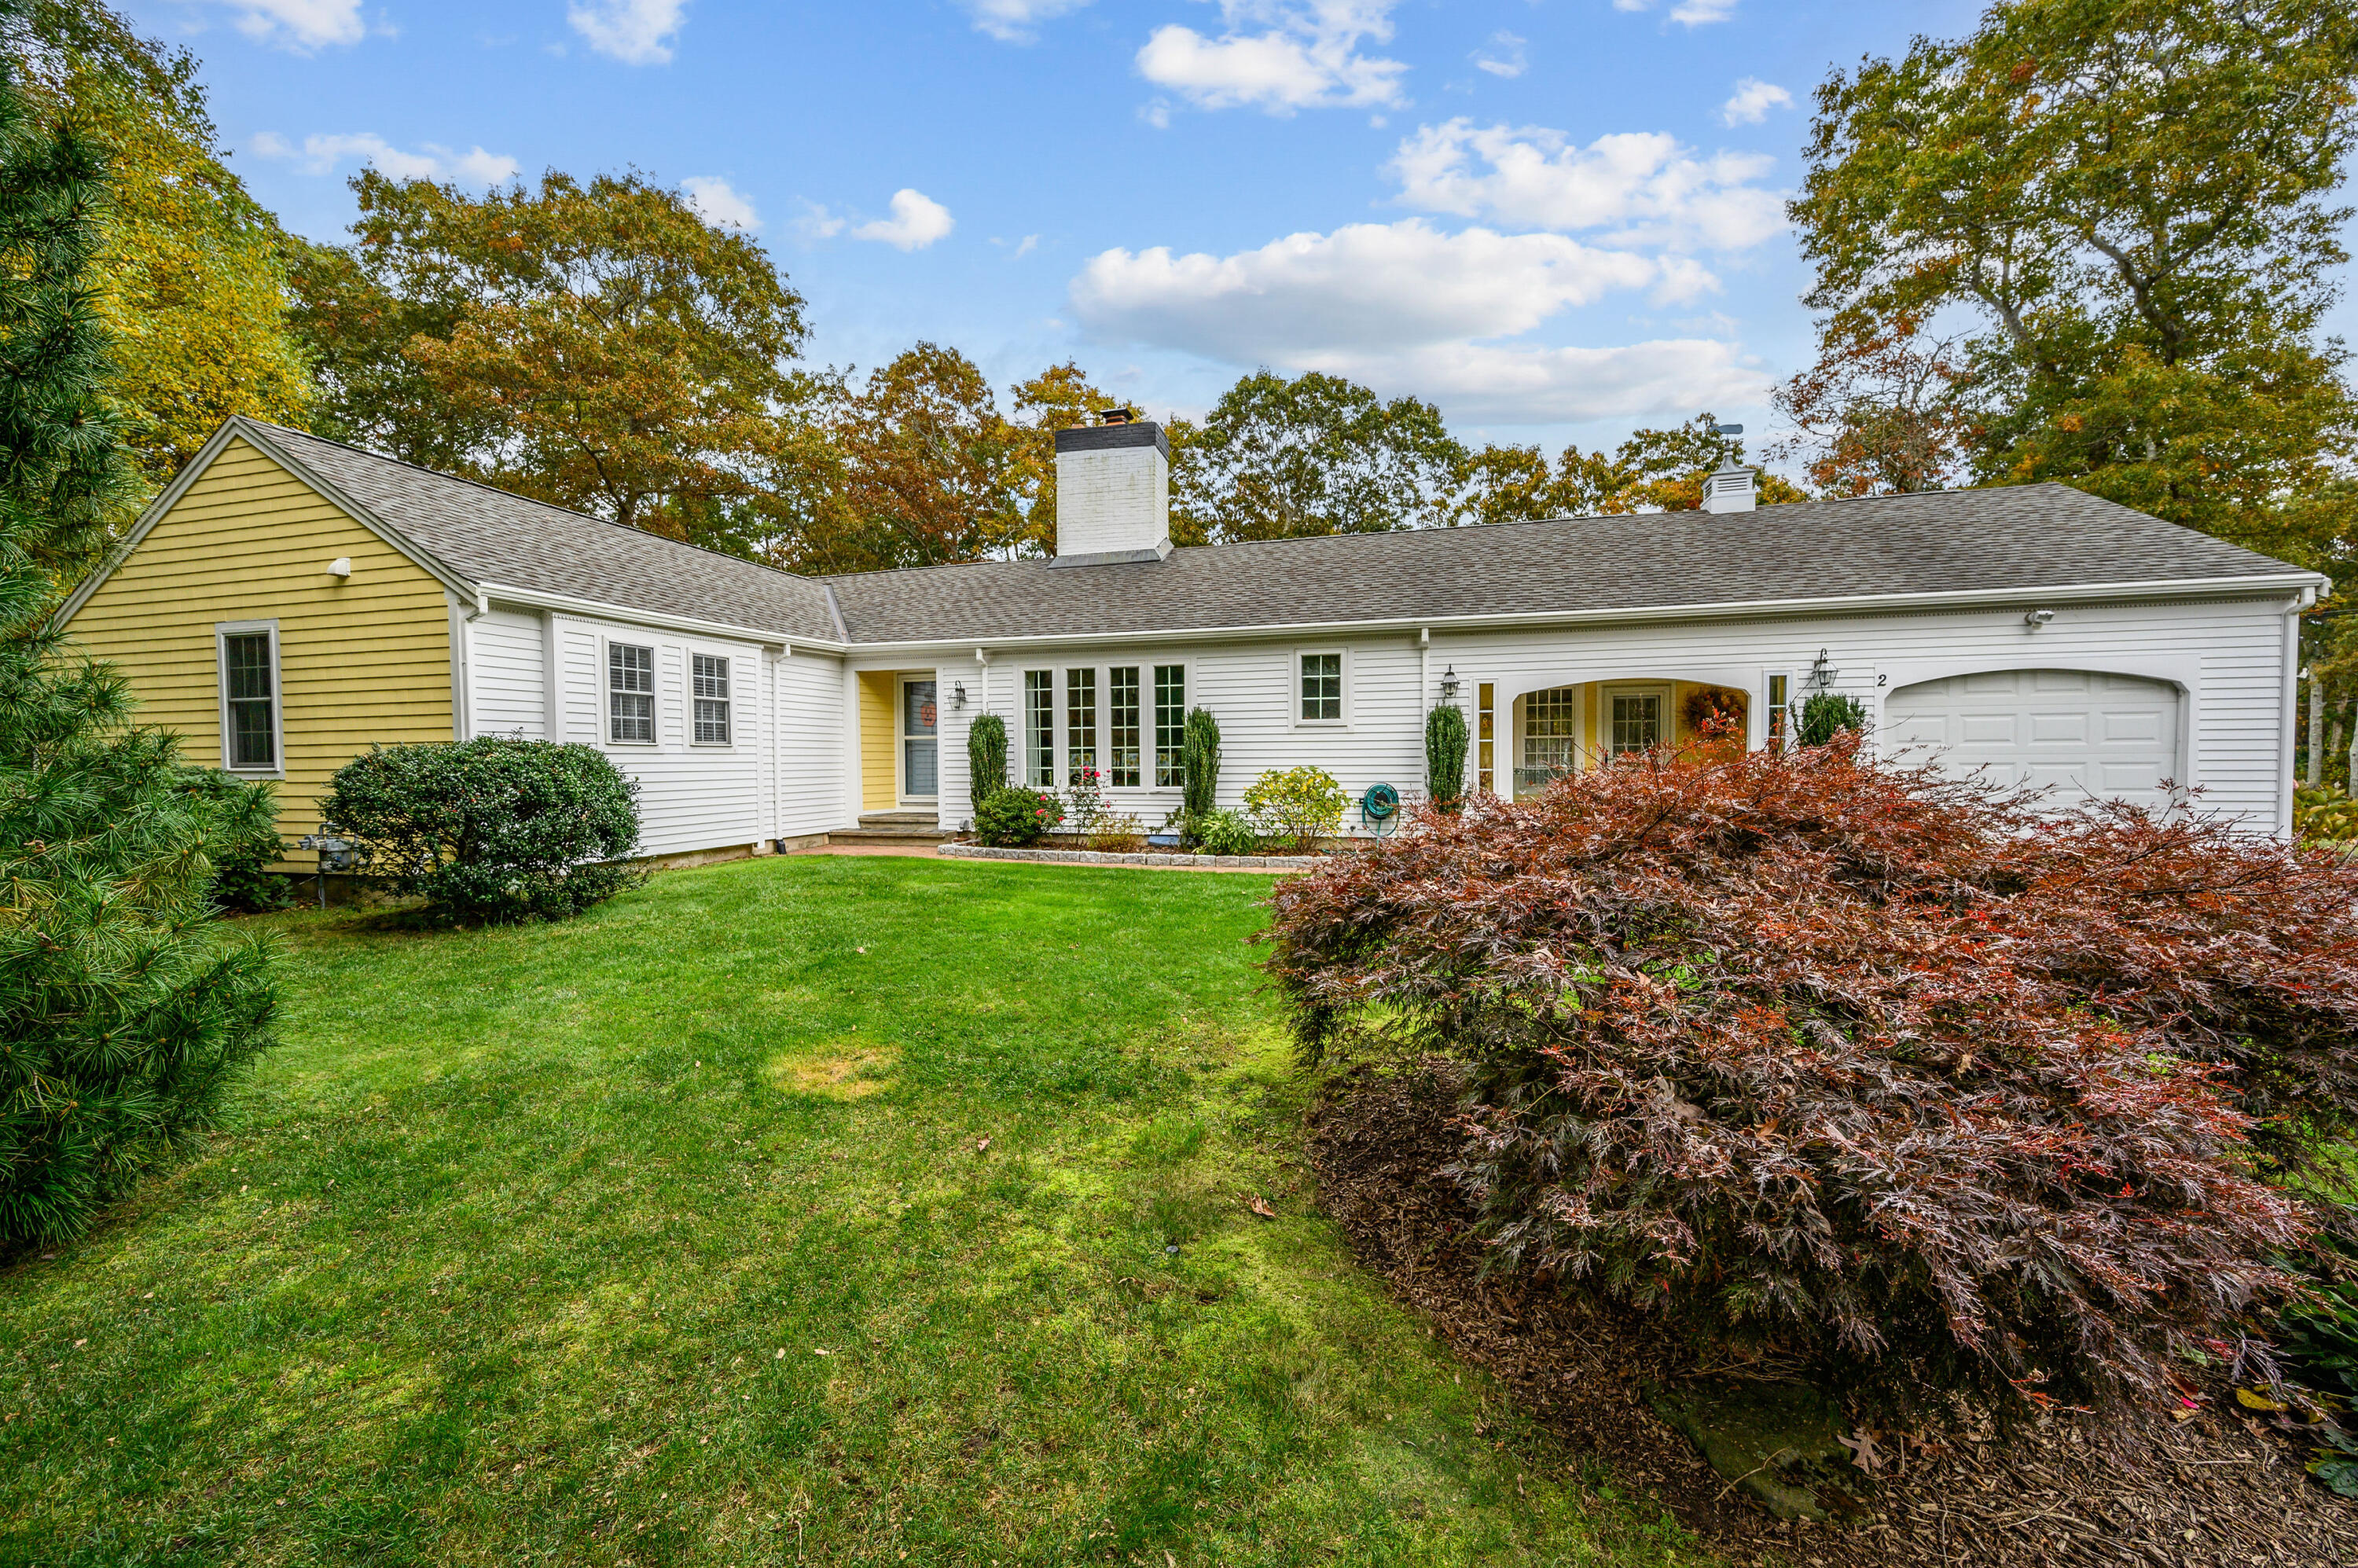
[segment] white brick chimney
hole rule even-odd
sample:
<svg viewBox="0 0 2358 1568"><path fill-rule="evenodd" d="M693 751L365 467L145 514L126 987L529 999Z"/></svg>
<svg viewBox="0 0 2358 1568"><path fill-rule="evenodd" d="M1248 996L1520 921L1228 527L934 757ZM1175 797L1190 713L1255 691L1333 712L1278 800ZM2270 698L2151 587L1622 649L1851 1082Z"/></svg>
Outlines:
<svg viewBox="0 0 2358 1568"><path fill-rule="evenodd" d="M1138 419L1130 409L1100 412L1098 425L1057 432L1055 441L1057 477L1055 567L1160 560L1172 552L1169 525L1169 441L1158 423Z"/></svg>
<svg viewBox="0 0 2358 1568"><path fill-rule="evenodd" d="M1723 457L1720 466L1705 476L1701 509L1706 513L1720 514L1754 511L1756 506L1756 470L1736 463L1732 457Z"/></svg>

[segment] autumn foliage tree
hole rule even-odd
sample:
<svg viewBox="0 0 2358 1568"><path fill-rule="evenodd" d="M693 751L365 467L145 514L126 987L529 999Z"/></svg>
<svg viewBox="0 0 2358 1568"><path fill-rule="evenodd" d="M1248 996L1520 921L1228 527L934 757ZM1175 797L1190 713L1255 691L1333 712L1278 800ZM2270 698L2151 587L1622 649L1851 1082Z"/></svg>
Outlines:
<svg viewBox="0 0 2358 1568"><path fill-rule="evenodd" d="M1608 1294L1680 1331L1806 1357L1828 1377L1904 1392L1917 1380L2021 1408L2021 1398L2151 1407L2188 1353L2225 1354L2287 1282L2269 1260L2311 1233L2311 1195L2349 1196L2342 1147L2358 1124L2358 867L2185 815L2160 820L2123 806L2058 816L1968 782L1864 760L1852 739L1794 752L1629 760L1563 779L1541 797L1444 816L1278 890L1269 965L1310 1052L1371 1046L1455 1058L1466 1076L1461 1152L1448 1171L1478 1210L1478 1233L1498 1264Z"/></svg>
<svg viewBox="0 0 2358 1568"><path fill-rule="evenodd" d="M1668 428L1639 427L1610 455L1569 445L1552 465L1538 447L1490 445L1465 455L1458 465L1451 523L1483 524L1571 516L1628 514L1645 510L1692 511L1701 508L1705 476L1727 456L1742 462L1746 449L1741 439L1715 434L1716 416L1707 412L1684 424ZM1764 472L1757 480L1760 505L1803 500L1806 495L1779 476Z"/></svg>
<svg viewBox="0 0 2358 1568"><path fill-rule="evenodd" d="M1174 449L1174 527L1182 543L1211 543L1398 530L1440 523L1463 449L1448 433L1438 408L1410 396L1387 401L1348 379L1314 372L1291 380L1265 369L1242 377L1223 395L1199 428L1184 431Z"/></svg>
<svg viewBox="0 0 2358 1568"><path fill-rule="evenodd" d="M875 370L842 399L831 427L843 475L840 492L798 544L795 559L802 568L836 572L953 564L1012 553L1025 531L1020 492L1025 476L1023 435L1001 414L991 384L973 362L957 350L922 341Z"/></svg>

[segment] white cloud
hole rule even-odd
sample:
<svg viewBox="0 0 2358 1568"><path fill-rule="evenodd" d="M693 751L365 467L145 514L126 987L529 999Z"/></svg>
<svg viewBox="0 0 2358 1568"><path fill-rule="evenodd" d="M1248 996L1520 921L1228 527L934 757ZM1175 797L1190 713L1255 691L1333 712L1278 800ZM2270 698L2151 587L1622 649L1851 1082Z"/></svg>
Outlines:
<svg viewBox="0 0 2358 1568"><path fill-rule="evenodd" d="M1726 20L1733 15L1738 0L1677 0L1669 12L1671 19L1691 27ZM1650 8L1654 0L1614 0L1615 9L1626 12L1642 12Z"/></svg>
<svg viewBox="0 0 2358 1568"><path fill-rule="evenodd" d="M804 200L805 211L796 220L794 226L797 233L808 242L833 238L847 227L847 220L834 214L826 206Z"/></svg>
<svg viewBox="0 0 2358 1568"><path fill-rule="evenodd" d="M1527 70L1526 39L1504 30L1493 34L1491 41L1494 53L1478 53L1473 57L1476 68L1492 75L1510 79L1520 76Z"/></svg>
<svg viewBox="0 0 2358 1568"><path fill-rule="evenodd" d="M1771 108L1791 107L1793 101L1790 92L1779 86L1748 77L1738 80L1734 93L1722 107L1722 123L1731 127L1740 124L1761 124Z"/></svg>
<svg viewBox="0 0 2358 1568"><path fill-rule="evenodd" d="M907 253L926 247L952 232L956 222L947 209L914 189L905 188L894 193L890 203L892 218L871 222L850 231L853 238L886 243Z"/></svg>
<svg viewBox="0 0 2358 1568"><path fill-rule="evenodd" d="M686 178L681 182L690 206L710 224L749 232L758 231L762 224L752 202L720 177L698 176Z"/></svg>
<svg viewBox="0 0 2358 1568"><path fill-rule="evenodd" d="M423 144L414 152L397 148L374 133L308 135L298 146L274 132L257 134L249 145L258 156L294 161L301 173L327 176L348 163L366 164L395 179L424 179L471 186L500 185L514 179L521 167L513 156L487 153L479 145L463 154L436 144Z"/></svg>
<svg viewBox="0 0 2358 1568"><path fill-rule="evenodd" d="M1641 288L1662 280L1661 268L1647 256L1591 248L1561 234L1507 235L1478 228L1447 235L1417 218L1394 223L1348 225L1330 234L1301 233L1232 255L1175 254L1168 248L1108 250L1090 260L1070 287L1072 305L1084 326L1098 338L1180 348L1233 362L1309 362L1305 356L1328 353L1390 353L1407 346L1516 335L1569 307L1590 303L1611 290Z"/></svg>
<svg viewBox="0 0 2358 1568"><path fill-rule="evenodd" d="M1765 155L1722 153L1701 158L1665 133L1628 133L1605 135L1584 146L1574 146L1563 132L1537 127L1477 126L1461 118L1421 129L1401 143L1390 171L1401 182L1401 202L1413 208L1563 232L1606 230L1608 243L1733 250L1754 245L1782 231L1786 222L1780 199L1750 184L1774 167Z"/></svg>
<svg viewBox="0 0 2358 1568"><path fill-rule="evenodd" d="M590 0L568 6L568 21L593 49L629 65L666 64L672 58L671 38L683 26L686 0Z"/></svg>
<svg viewBox="0 0 2358 1568"><path fill-rule="evenodd" d="M1400 103L1404 62L1360 53L1363 40L1381 44L1392 36L1390 12L1397 0L1219 0L1225 31L1216 39L1177 24L1158 27L1136 56L1136 67L1146 79L1206 110L1250 105L1282 115L1301 108Z"/></svg>
<svg viewBox="0 0 2358 1568"><path fill-rule="evenodd" d="M1740 406L1765 400L1769 379L1729 343L1706 339L1671 339L1610 347L1529 348L1464 343L1433 345L1393 353L1321 352L1302 356L1290 367L1347 376L1388 395L1412 394L1441 405L1453 420L1509 425L1539 425L1674 413L1690 416L1696 408Z"/></svg>
<svg viewBox="0 0 2358 1568"><path fill-rule="evenodd" d="M1002 41L1027 42L1033 39L1036 25L1086 6L1091 0L963 0L968 9L973 14L977 29Z"/></svg>
<svg viewBox="0 0 2358 1568"><path fill-rule="evenodd" d="M237 14L234 25L251 38L305 54L325 46L358 43L366 31L361 14L361 0L231 0Z"/></svg>

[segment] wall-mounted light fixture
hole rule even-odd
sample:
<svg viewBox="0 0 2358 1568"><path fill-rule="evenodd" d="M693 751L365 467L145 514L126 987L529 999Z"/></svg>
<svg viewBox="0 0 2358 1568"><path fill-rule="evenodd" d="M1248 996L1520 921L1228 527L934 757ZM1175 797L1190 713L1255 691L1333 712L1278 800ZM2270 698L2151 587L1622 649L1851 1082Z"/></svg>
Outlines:
<svg viewBox="0 0 2358 1568"><path fill-rule="evenodd" d="M952 695L953 708L962 710L967 703L967 693L962 681L953 683Z"/></svg>
<svg viewBox="0 0 2358 1568"><path fill-rule="evenodd" d="M1460 687L1460 681L1455 673L1453 664L1445 667L1440 685L1441 693L1444 701L1454 701Z"/></svg>
<svg viewBox="0 0 2358 1568"><path fill-rule="evenodd" d="M330 561L326 569L328 574L341 579L349 579L352 572L352 564L350 557L341 557Z"/></svg>
<svg viewBox="0 0 2358 1568"><path fill-rule="evenodd" d="M2055 617L2055 613L2052 610L2041 608L2028 611L2024 617L2025 624L2034 632L2051 622Z"/></svg>

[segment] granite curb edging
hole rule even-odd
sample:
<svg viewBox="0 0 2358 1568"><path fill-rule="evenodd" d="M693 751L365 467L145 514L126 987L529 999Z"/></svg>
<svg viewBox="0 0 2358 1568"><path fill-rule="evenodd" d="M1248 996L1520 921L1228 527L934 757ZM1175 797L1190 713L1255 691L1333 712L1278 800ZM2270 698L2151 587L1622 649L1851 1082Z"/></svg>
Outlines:
<svg viewBox="0 0 2358 1568"><path fill-rule="evenodd" d="M936 851L946 857L1044 863L1121 865L1227 871L1305 871L1314 869L1325 860L1325 856L1217 856L1160 852L1124 853L992 847L968 843L944 843Z"/></svg>

